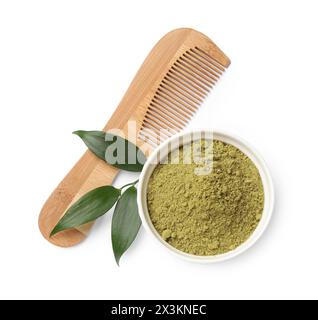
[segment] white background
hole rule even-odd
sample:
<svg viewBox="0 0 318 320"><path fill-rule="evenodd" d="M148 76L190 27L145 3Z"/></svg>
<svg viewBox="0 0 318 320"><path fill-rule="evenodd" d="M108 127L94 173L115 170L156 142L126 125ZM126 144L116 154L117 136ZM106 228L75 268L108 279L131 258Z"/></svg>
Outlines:
<svg viewBox="0 0 318 320"><path fill-rule="evenodd" d="M318 298L317 286L318 254L318 214L317 210L318 188L318 130L317 126L318 102L317 92L318 52L317 35L318 25L316 1L177 1L28 1L11 1L0 1L0 124L1 136L0 179L0 298L96 298L100 299L141 298L243 299L250 298ZM74 248L64 249L53 246L43 239L37 227L38 214L46 198L85 150L84 144L70 132L77 129L101 129L111 115L143 60L157 40L167 32L178 27L193 27L209 35L232 60L232 65L191 123L193 129L215 127L237 133L256 146L268 163L274 178L277 199L275 211L270 226L260 241L246 253L230 261L214 265L198 265L180 260L168 252L142 230L133 246L122 259L120 268L115 264L110 243L110 214L98 221L88 239ZM120 174L115 184L120 185L130 180L130 174Z"/></svg>

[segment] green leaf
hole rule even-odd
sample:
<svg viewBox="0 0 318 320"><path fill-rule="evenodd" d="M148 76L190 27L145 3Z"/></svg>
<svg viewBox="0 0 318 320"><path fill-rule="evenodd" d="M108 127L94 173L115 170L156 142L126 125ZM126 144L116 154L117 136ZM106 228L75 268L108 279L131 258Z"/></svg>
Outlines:
<svg viewBox="0 0 318 320"><path fill-rule="evenodd" d="M105 160L105 152L107 145L106 146L105 136L105 132L101 131L84 131L80 130L78 131L74 131L73 134L75 134L79 136L90 150L97 156L103 160Z"/></svg>
<svg viewBox="0 0 318 320"><path fill-rule="evenodd" d="M98 218L104 214L111 209L118 199L120 195L121 191L118 189L111 186L103 186L90 191L73 204L67 211L51 232L50 237L57 233L66 229L74 228L94 220Z"/></svg>
<svg viewBox="0 0 318 320"><path fill-rule="evenodd" d="M79 136L90 150L97 156L111 165L120 169L128 171L139 172L141 171L146 160L146 158L142 151L135 145L127 140L115 135L101 131L86 131L81 130L73 132L73 133Z"/></svg>
<svg viewBox="0 0 318 320"><path fill-rule="evenodd" d="M141 221L138 213L137 202L137 191L134 185L125 191L119 200L115 208L114 214L112 220L112 245L115 258L118 265L119 265L119 261L124 252L129 248L131 244L135 239L141 225Z"/></svg>

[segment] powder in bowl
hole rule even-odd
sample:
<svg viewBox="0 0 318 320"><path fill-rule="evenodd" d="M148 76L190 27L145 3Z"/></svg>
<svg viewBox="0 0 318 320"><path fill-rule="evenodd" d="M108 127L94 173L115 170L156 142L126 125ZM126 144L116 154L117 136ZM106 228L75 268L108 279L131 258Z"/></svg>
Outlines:
<svg viewBox="0 0 318 320"><path fill-rule="evenodd" d="M246 241L253 233L261 219L264 206L264 193L262 181L258 170L253 162L244 153L234 146L218 140L198 140L182 146L168 155L166 163L157 165L150 178L147 191L147 204L150 218L155 228L164 240L177 249L195 255L204 256L219 255L233 250ZM197 160L198 151L200 156Z"/></svg>

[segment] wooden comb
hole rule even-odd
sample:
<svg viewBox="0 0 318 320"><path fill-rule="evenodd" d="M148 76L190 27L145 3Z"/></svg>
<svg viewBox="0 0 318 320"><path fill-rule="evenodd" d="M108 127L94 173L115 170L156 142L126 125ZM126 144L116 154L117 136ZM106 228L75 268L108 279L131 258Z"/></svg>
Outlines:
<svg viewBox="0 0 318 320"><path fill-rule="evenodd" d="M144 149L146 144L150 152L163 140L180 131L184 128L230 63L229 59L210 39L200 32L187 28L181 28L168 33L157 43L148 56L134 78L122 100L103 130L120 129L126 136L129 121L136 123L137 130L135 143ZM47 240L56 245L64 247L75 245L85 238L93 223L89 223L75 229L66 230L50 237L50 233L69 206L90 190L105 185L111 184L119 170L108 165L87 150L85 153L61 182L45 203L39 217L39 227L42 234Z"/></svg>

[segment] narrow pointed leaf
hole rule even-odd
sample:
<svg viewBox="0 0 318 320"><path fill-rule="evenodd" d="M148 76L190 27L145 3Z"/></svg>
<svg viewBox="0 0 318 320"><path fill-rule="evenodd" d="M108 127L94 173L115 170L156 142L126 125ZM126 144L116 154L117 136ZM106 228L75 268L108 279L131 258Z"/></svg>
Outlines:
<svg viewBox="0 0 318 320"><path fill-rule="evenodd" d="M132 186L125 191L119 200L115 208L114 214L112 220L112 245L115 258L118 265L121 257L124 253L130 246L134 240L140 228L141 222L138 212L137 203L137 192L136 187Z"/></svg>
<svg viewBox="0 0 318 320"><path fill-rule="evenodd" d="M105 152L107 145L106 146L105 136L105 132L101 131L87 131L79 130L72 133L75 134L79 136L90 150L98 157L103 160L105 160Z"/></svg>
<svg viewBox="0 0 318 320"><path fill-rule="evenodd" d="M82 197L71 206L64 215L51 232L50 237L57 233L64 230L76 227L95 220L104 214L111 209L118 199L120 195L120 190L115 188L111 186L104 186L95 189L89 192Z"/></svg>
<svg viewBox="0 0 318 320"><path fill-rule="evenodd" d="M141 171L146 160L146 158L142 151L135 145L127 140L115 135L101 131L86 131L81 130L73 132L73 133L79 136L90 150L97 156L111 165L120 169L128 171L139 172Z"/></svg>

